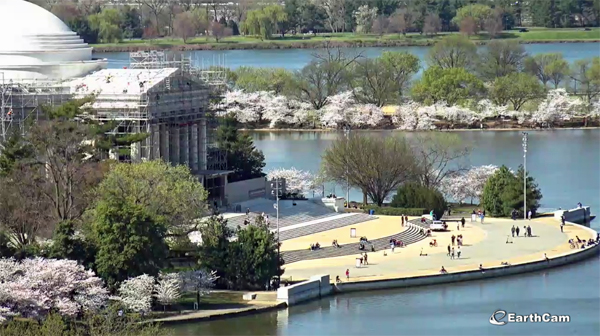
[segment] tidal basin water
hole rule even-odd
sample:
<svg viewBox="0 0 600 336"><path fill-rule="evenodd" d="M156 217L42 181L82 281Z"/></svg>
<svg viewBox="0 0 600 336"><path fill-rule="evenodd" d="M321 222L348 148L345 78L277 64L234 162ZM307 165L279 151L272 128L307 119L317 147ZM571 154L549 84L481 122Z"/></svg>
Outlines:
<svg viewBox="0 0 600 336"><path fill-rule="evenodd" d="M187 53L198 66L222 65L234 69L242 66L265 67L275 67L295 70L301 68L310 62L313 54L319 50L313 49L274 49L270 50L228 50L224 51L200 50ZM529 54L534 55L540 53L562 53L566 60L571 63L579 59L600 56L600 43L550 43L546 44L525 44L524 48ZM411 53L417 56L423 61L422 65L425 66L424 59L430 47L396 47L390 48L371 47L367 48L344 48L348 54L361 54L366 57L376 57L385 51L402 51ZM129 65L129 53L121 52L114 53L94 53L94 57L109 59L109 68L120 68Z"/></svg>
<svg viewBox="0 0 600 336"><path fill-rule="evenodd" d="M334 296L284 310L212 322L194 323L172 327L175 333L182 336L201 335L357 335L366 336L391 335L600 335L600 261L595 258L581 263L545 271L489 280L406 289L375 291ZM600 130L529 131L528 168L539 184L544 195L543 207L573 207L578 201L591 206L594 213L598 213L600 208ZM278 167L294 167L313 171L319 167L321 152L342 134L317 132L252 133L257 147L265 152L267 170ZM522 161L521 133L516 131L485 132L468 131L456 133L475 147L469 159L473 165L503 164L515 169ZM524 315L532 313L570 314L571 322L563 324L528 323L494 326L489 323L490 315L499 309ZM594 220L590 227L600 231L600 220ZM366 132L374 136L386 136L391 132Z"/></svg>

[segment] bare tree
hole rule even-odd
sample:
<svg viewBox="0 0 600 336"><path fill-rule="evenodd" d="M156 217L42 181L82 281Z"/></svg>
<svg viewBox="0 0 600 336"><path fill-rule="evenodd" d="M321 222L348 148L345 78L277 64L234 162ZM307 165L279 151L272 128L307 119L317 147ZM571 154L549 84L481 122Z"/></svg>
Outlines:
<svg viewBox="0 0 600 336"><path fill-rule="evenodd" d="M184 12L176 15L174 22L174 35L177 37L182 38L184 43L186 43L188 38L193 37L196 35L198 28L198 18L191 12Z"/></svg>
<svg viewBox="0 0 600 336"><path fill-rule="evenodd" d="M77 17L81 15L78 9L76 4L70 1L65 1L57 4L53 6L51 12L63 21L68 22Z"/></svg>
<svg viewBox="0 0 600 336"><path fill-rule="evenodd" d="M234 13L234 17L236 18L236 22L239 23L244 21L246 17L246 13L252 8L256 1L257 0L239 0L235 1L233 9Z"/></svg>
<svg viewBox="0 0 600 336"><path fill-rule="evenodd" d="M375 204L381 206L390 193L400 185L413 180L416 161L408 141L403 136L389 136L385 137L361 135L354 133L347 139L337 139L324 153L322 159L322 172L325 179L337 182L348 181L351 186L361 189Z"/></svg>
<svg viewBox="0 0 600 336"><path fill-rule="evenodd" d="M168 0L136 0L139 5L147 7L154 17L154 23L156 31L159 36L161 32L159 18L161 14L170 1Z"/></svg>
<svg viewBox="0 0 600 336"><path fill-rule="evenodd" d="M389 21L389 26L390 32L401 33L405 35L414 25L415 16L414 12L410 11L405 8L398 10L391 15Z"/></svg>
<svg viewBox="0 0 600 336"><path fill-rule="evenodd" d="M152 40L159 36L158 31L154 23L150 22L149 23L146 27L144 27L142 38Z"/></svg>
<svg viewBox="0 0 600 336"><path fill-rule="evenodd" d="M215 39L217 43L220 39L227 36L231 36L232 34L232 30L224 25L218 22L211 22L209 28L211 34Z"/></svg>
<svg viewBox="0 0 600 336"><path fill-rule="evenodd" d="M429 13L425 18L424 24L423 27L423 32L427 35L436 35L441 29L441 20L438 15L433 13Z"/></svg>
<svg viewBox="0 0 600 336"><path fill-rule="evenodd" d="M324 53L313 55L314 59L296 74L294 81L298 98L312 104L315 109L320 109L326 104L328 97L335 95L347 87L348 73L348 68L357 59L361 57L361 53L353 57L348 57L338 48L334 50L326 43Z"/></svg>
<svg viewBox="0 0 600 336"><path fill-rule="evenodd" d="M477 25L475 21L472 17L465 17L460 23L460 32L470 37L472 35L477 33L478 29Z"/></svg>
<svg viewBox="0 0 600 336"><path fill-rule="evenodd" d="M338 32L346 30L345 29L346 0L324 0L321 4L325 11L327 15L326 21L328 25L332 32Z"/></svg>
<svg viewBox="0 0 600 336"><path fill-rule="evenodd" d="M87 16L95 13L96 10L102 5L104 1L100 0L80 0L78 1L77 2L77 7L80 12L82 15Z"/></svg>
<svg viewBox="0 0 600 336"><path fill-rule="evenodd" d="M413 148L414 154L418 163L416 173L419 181L423 186L430 187L438 187L442 180L447 177L467 169L467 158L472 148L462 143L461 139L456 134L442 133L424 133L416 135L413 141Z"/></svg>
<svg viewBox="0 0 600 336"><path fill-rule="evenodd" d="M491 15L491 16L487 18L484 24L485 29L490 37L490 38L494 38L499 35L502 31L503 29L502 16L502 12L498 10Z"/></svg>
<svg viewBox="0 0 600 336"><path fill-rule="evenodd" d="M383 15L379 15L374 21L371 30L374 33L381 35L385 34L389 32L389 22L388 17L387 17Z"/></svg>
<svg viewBox="0 0 600 336"><path fill-rule="evenodd" d="M184 12L178 3L178 2L174 1L170 1L165 8L168 22L167 21L167 26L169 30L169 34L173 34L174 29L173 24L174 26L174 20L177 14Z"/></svg>

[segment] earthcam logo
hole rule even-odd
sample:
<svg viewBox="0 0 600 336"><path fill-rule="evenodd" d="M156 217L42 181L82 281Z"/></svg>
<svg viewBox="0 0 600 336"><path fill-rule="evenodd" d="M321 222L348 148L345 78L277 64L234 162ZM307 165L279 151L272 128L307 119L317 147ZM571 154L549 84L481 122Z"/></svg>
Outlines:
<svg viewBox="0 0 600 336"><path fill-rule="evenodd" d="M496 310L491 316L489 320L490 324L494 325L501 326L505 325L509 323L566 323L570 322L570 316L566 315L553 315L549 313L539 314L535 313L527 315L521 315L511 312L509 313L503 310Z"/></svg>

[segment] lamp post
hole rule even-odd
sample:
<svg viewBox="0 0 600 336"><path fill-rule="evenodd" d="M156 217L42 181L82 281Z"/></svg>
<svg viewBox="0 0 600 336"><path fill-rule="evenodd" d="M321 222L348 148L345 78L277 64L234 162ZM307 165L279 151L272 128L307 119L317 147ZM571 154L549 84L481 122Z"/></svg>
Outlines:
<svg viewBox="0 0 600 336"><path fill-rule="evenodd" d="M281 188L281 180L278 178L273 180L275 186L275 190L276 202L273 207L276 209L276 218L277 240L277 249L278 277L278 286L280 285L281 281L281 276L280 253L280 237L279 214L279 205L280 195L282 191Z"/></svg>
<svg viewBox="0 0 600 336"><path fill-rule="evenodd" d="M527 159L527 148L528 134L527 132L523 132L522 141L523 150L524 166L523 186L524 208L524 219L527 220L527 198L526 194L527 190L526 191L527 171L527 165L526 167Z"/></svg>
<svg viewBox="0 0 600 336"><path fill-rule="evenodd" d="M346 162L346 182L347 186L346 203L346 208L348 209L350 208L349 203L349 177L348 162ZM344 135L346 139L346 145L348 145L349 136L350 132L350 127L348 126L347 125L344 129Z"/></svg>

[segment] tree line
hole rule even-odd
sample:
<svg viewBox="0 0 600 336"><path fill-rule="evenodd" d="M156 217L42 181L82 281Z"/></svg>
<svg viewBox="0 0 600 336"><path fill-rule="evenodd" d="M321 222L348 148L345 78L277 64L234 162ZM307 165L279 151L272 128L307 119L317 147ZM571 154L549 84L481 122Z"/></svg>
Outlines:
<svg viewBox="0 0 600 336"><path fill-rule="evenodd" d="M49 270L62 265L64 273L79 272L95 278L94 283L112 293L120 292L124 285L143 275L154 280L162 272L175 267L170 260L185 256L195 271L214 272L218 287L232 289L263 289L274 276L280 275L282 262L278 255L277 241L264 222L260 220L245 228L231 228L211 207L208 194L200 180L184 165L173 166L160 160L135 163L110 160L116 150L124 161L130 157L129 147L146 138L147 134L114 136L109 133L117 124L96 122L88 106L94 98L71 100L60 106L42 108L44 117L29 126L24 135L16 130L0 148L0 281L3 285L0 289L0 333L5 334L1 321L18 316L29 317L36 315L42 318L52 311L78 306L74 303L57 306L53 303L45 304L35 311L22 291L11 289L40 278L50 281L38 267L26 266L38 263ZM219 145L230 155L240 156L232 166L235 178L242 179L262 174L264 155L253 147L252 140L225 126L219 130ZM72 286L54 278L52 285L45 286L49 297L65 295L63 286ZM100 302L100 290L95 293L90 284L84 286L90 301ZM156 306L161 295L153 295L144 296L145 307ZM190 240L190 233L201 232L203 244ZM6 328L26 328L36 328L16 323ZM138 306L125 304L125 310L137 311ZM65 296L64 303L74 298L72 293ZM111 316L109 311L102 311L101 316ZM23 272L12 272L23 267Z"/></svg>
<svg viewBox="0 0 600 336"><path fill-rule="evenodd" d="M381 106L399 104L408 99L429 105L444 102L449 105L464 105L487 97L500 106L507 106L512 110L534 109L550 89L565 88L570 93L581 97L590 108L600 93L600 57L578 60L571 64L559 53L527 54L522 45L514 41L493 41L480 50L468 38L461 36L448 36L438 42L430 49L425 62L427 66L420 78L413 79L423 66L417 56L404 52L384 52L380 57L374 58L345 54L338 49L326 48L324 52L315 54L310 63L298 71L270 68L241 67L235 70L227 70L229 83L232 88L252 92L268 91L311 104L316 111L328 103L328 98L345 91L351 91L358 103Z"/></svg>
<svg viewBox="0 0 600 336"><path fill-rule="evenodd" d="M89 43L119 41L124 38L149 38L173 36L185 39L200 35L213 36L217 41L224 36L244 34L267 39L288 34L333 32L384 33L405 33L414 32L428 35L450 31L461 31L469 35L484 31L494 38L503 30L525 25L554 28L600 26L600 3L595 0L533 0L529 1L491 0L326 0L317 2L298 0L279 1L271 0L238 0L233 2L222 0L137 0L131 5L118 6L103 0L31 0L52 11L76 31Z"/></svg>

